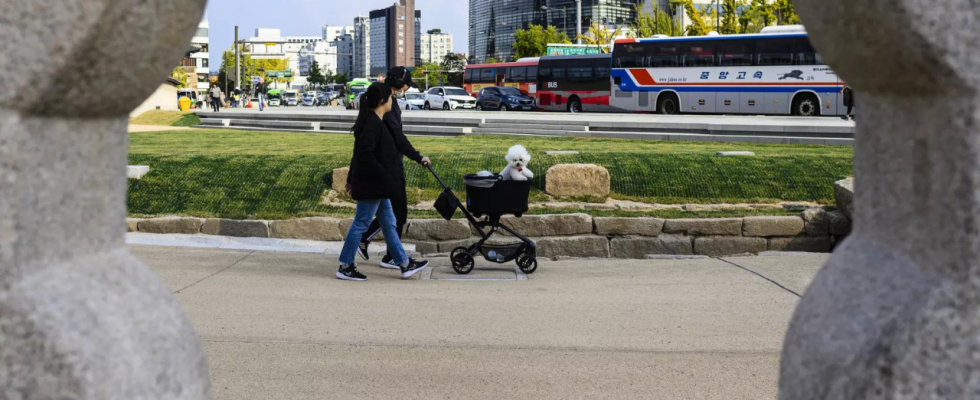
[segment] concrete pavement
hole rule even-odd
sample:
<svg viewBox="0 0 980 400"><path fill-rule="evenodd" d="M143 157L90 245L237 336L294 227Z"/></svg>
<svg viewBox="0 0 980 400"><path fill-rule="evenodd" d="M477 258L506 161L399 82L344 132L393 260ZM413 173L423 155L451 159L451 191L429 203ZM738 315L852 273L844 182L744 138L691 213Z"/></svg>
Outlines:
<svg viewBox="0 0 980 400"><path fill-rule="evenodd" d="M395 271L379 269L373 261L361 264L370 281L359 283L334 280L335 259L315 254L131 245L174 292L200 334L208 355L216 399L629 399L775 399L779 353L785 329L798 297L767 278L800 294L827 256L821 255L690 260L583 260L541 263L539 270L525 281L511 280L399 280ZM433 266L449 264L441 258Z"/></svg>

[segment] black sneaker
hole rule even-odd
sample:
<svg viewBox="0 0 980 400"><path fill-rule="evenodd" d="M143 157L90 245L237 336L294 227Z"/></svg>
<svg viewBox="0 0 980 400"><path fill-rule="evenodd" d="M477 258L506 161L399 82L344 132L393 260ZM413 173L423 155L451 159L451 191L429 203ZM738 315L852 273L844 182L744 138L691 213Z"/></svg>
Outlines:
<svg viewBox="0 0 980 400"><path fill-rule="evenodd" d="M370 243L370 242L365 241L361 241L358 245L357 253L360 257L366 261L369 260L368 247Z"/></svg>
<svg viewBox="0 0 980 400"><path fill-rule="evenodd" d="M385 255L382 260L380 264L380 267L388 269L400 269L402 268L393 262L393 258L389 255Z"/></svg>
<svg viewBox="0 0 980 400"><path fill-rule="evenodd" d="M358 281L366 281L367 277L359 272L356 267L356 265L351 265L345 268L342 264L336 274L336 277L343 280Z"/></svg>
<svg viewBox="0 0 980 400"><path fill-rule="evenodd" d="M401 267L401 278L405 279L409 278L418 272L423 270L429 265L428 261L417 261L410 259L407 267Z"/></svg>

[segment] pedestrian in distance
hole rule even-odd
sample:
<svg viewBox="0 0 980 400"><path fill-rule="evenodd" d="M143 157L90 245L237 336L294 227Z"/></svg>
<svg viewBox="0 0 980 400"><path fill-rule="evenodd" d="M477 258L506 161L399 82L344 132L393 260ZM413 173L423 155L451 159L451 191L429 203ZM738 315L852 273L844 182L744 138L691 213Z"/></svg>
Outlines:
<svg viewBox="0 0 980 400"><path fill-rule="evenodd" d="M214 112L219 112L219 104L221 96L221 92L217 84L213 84L210 93L210 104Z"/></svg>
<svg viewBox="0 0 980 400"><path fill-rule="evenodd" d="M373 218L377 218L383 232L392 264L400 269L402 279L409 278L426 267L429 262L412 260L405 252L396 229L396 218L392 209L391 198L404 193L402 157L397 148L394 137L383 120L385 114L391 111L394 98L388 85L376 82L369 86L362 97L358 116L352 130L355 140L346 189L357 203L354 219L347 233L339 261L340 265L336 277L343 280L362 281L368 279L356 269L355 259L362 236L367 230Z"/></svg>
<svg viewBox="0 0 980 400"><path fill-rule="evenodd" d="M396 95L405 92L411 87L419 87L413 82L410 71L403 67L394 67L388 73L383 83L390 88L391 94L390 102L394 105L389 112L385 114L383 119L394 140L397 149L400 154L398 158L400 190L390 200L397 221L396 230L400 239L407 221L408 208L406 190L406 180L404 174L404 168L401 156L402 155L422 165L427 165L431 163L428 157L423 157L413 146L404 134L400 107L398 107ZM365 260L369 260L368 247L373 238L381 231L381 222L375 219L362 237L358 247L358 254ZM383 257L380 266L384 268L395 269L399 267L393 262L393 255L389 253ZM389 234L385 233L386 239Z"/></svg>
<svg viewBox="0 0 980 400"><path fill-rule="evenodd" d="M852 120L853 118L851 115L854 104L854 96L853 89L851 88L845 83L841 93L842 95L843 104L847 107L846 115L842 118L845 120Z"/></svg>

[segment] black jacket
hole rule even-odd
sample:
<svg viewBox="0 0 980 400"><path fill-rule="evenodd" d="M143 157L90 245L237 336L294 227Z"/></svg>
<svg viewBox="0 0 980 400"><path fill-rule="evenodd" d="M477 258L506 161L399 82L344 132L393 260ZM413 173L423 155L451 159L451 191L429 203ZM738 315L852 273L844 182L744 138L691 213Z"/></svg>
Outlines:
<svg viewBox="0 0 980 400"><path fill-rule="evenodd" d="M384 115L384 121L392 135L395 141L396 147L401 154L417 163L421 163L422 157L420 153L416 150L408 140L403 131L403 127L400 108L397 105L397 99L391 98L395 106L392 110ZM402 163L400 156L399 163Z"/></svg>
<svg viewBox="0 0 980 400"><path fill-rule="evenodd" d="M371 113L362 130L359 134L355 133L354 149L348 177L348 182L352 187L351 195L354 200L390 199L400 191L404 191L404 174L401 155L396 146L394 137L389 131L385 123L375 114Z"/></svg>

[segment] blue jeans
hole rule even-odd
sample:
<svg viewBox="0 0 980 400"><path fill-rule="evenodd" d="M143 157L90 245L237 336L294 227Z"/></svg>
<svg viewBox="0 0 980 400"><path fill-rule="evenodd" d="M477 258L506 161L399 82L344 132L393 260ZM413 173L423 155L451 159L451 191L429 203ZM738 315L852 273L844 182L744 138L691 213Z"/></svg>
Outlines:
<svg viewBox="0 0 980 400"><path fill-rule="evenodd" d="M387 246L388 254L392 256L394 264L399 265L408 260L396 229L396 219L389 199L358 201L354 219L346 237L339 261L346 266L354 263L357 249L363 235L368 229L372 220L376 215L380 222Z"/></svg>

